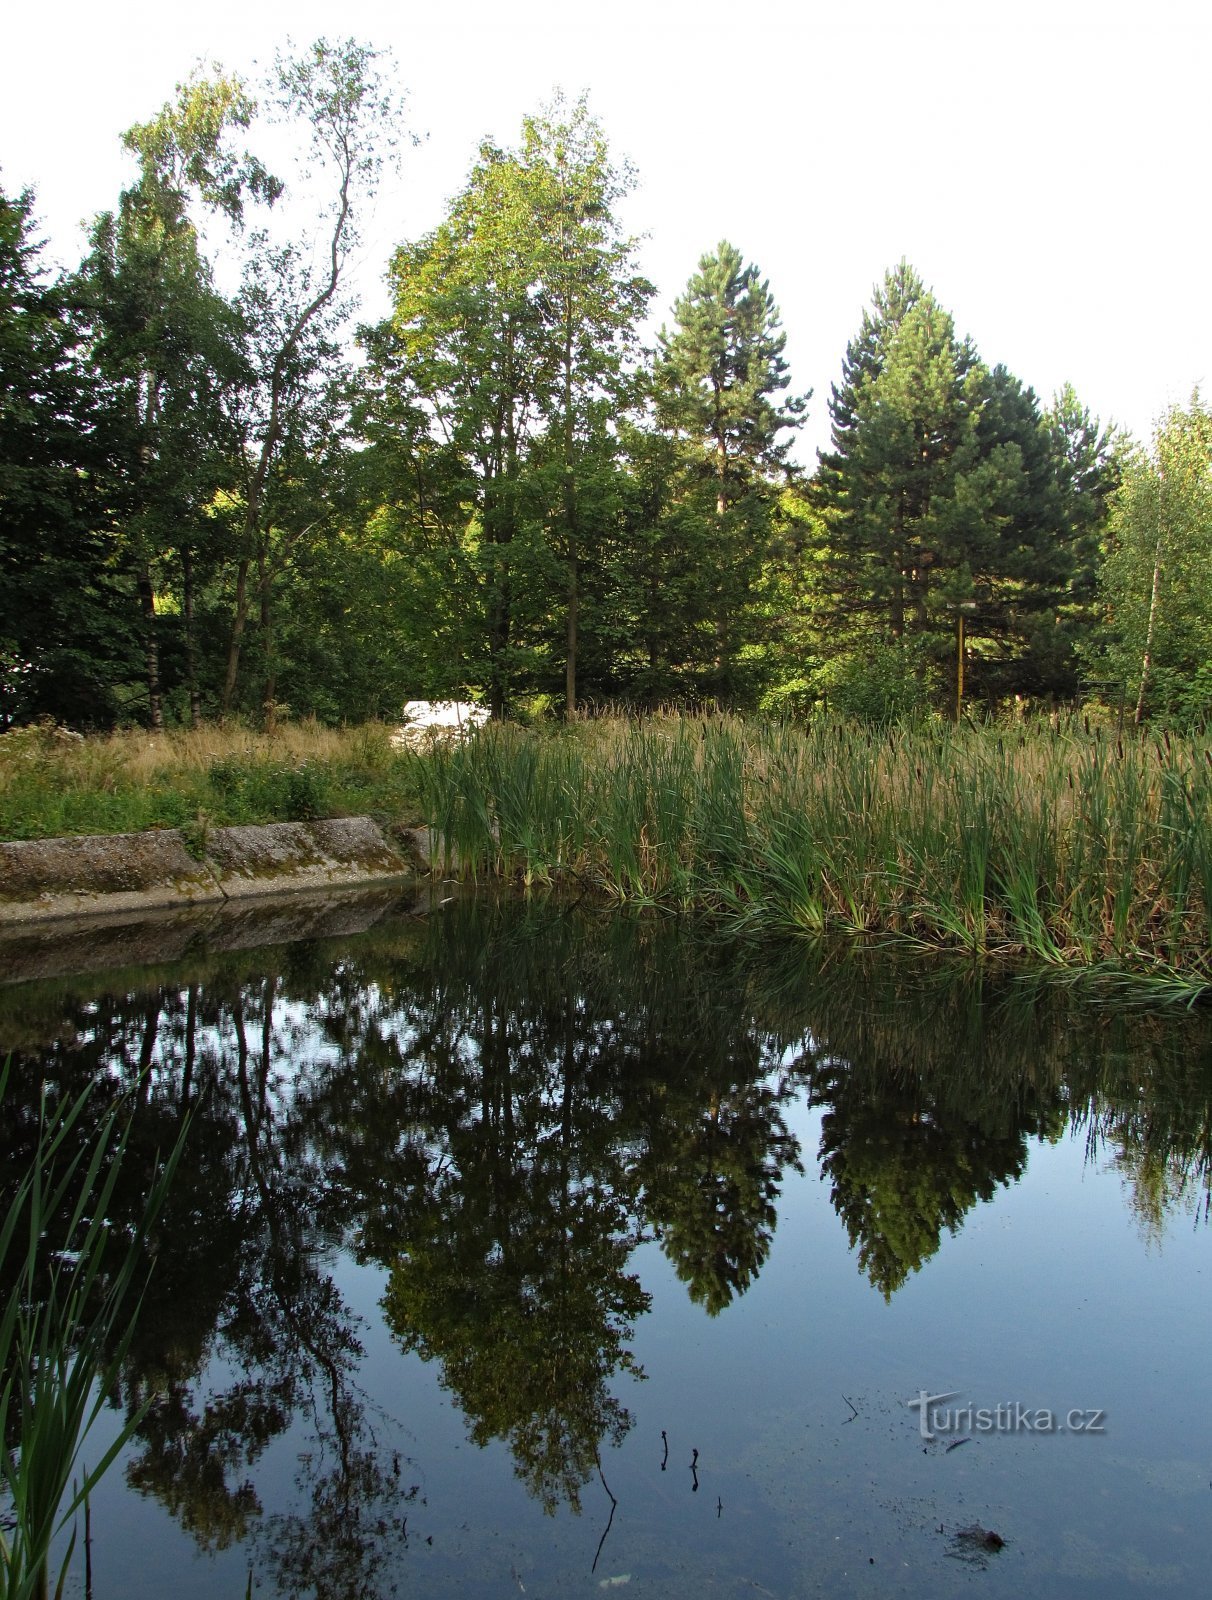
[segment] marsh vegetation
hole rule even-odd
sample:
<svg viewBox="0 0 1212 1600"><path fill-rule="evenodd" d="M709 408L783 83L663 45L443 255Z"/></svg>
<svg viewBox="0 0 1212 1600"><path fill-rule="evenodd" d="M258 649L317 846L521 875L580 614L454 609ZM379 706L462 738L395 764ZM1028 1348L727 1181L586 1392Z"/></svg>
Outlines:
<svg viewBox="0 0 1212 1600"><path fill-rule="evenodd" d="M464 748L434 753L421 768L426 816L465 873L492 873L524 882L565 881L629 902L715 912L736 929L777 933L873 935L1063 966L1114 966L1203 984L1212 973L1212 749L1207 738L1125 736L1075 718L1023 727L925 726L867 730L827 723L800 727L716 716L589 722L560 738L499 726Z"/></svg>

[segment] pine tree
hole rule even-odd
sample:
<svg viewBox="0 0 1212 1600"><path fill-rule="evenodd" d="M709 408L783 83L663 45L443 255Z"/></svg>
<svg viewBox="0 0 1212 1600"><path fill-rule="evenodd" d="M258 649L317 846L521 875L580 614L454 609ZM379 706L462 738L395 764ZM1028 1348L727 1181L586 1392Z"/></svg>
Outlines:
<svg viewBox="0 0 1212 1600"><path fill-rule="evenodd" d="M829 405L833 451L845 455L857 425L856 410L860 386L877 375L882 366L888 345L908 313L926 294L925 286L915 269L903 260L886 274L883 283L874 287L871 309L864 309L859 333L848 345L843 362L842 382L831 386ZM822 457L822 471L838 464L836 454Z"/></svg>
<svg viewBox="0 0 1212 1600"><path fill-rule="evenodd" d="M723 240L714 253L705 254L674 309L674 330L661 330L655 374L657 421L681 446L679 502L693 507L704 526L702 583L715 634L713 681L718 693L736 692L738 659L747 640L747 605L765 554L778 479L786 477L793 432L803 418L810 394L780 398L790 383L778 310L768 285L733 245Z"/></svg>
<svg viewBox="0 0 1212 1600"><path fill-rule="evenodd" d="M842 380L832 391L833 451L823 455L814 494L828 541L827 582L834 610L835 636L860 679L877 662L888 706L903 705L907 680L957 706L962 661L970 664L966 688L992 702L1011 693L1038 695L1072 692L1076 685L1067 612L1082 581L1078 494L1068 483L1057 426L1043 415L1034 393L1003 367L988 370L913 269L903 262L887 274L847 351Z"/></svg>
<svg viewBox="0 0 1212 1600"><path fill-rule="evenodd" d="M1101 681L1107 664L1100 658L1098 584L1113 499L1122 479L1129 451L1129 439L1113 424L1103 425L1079 399L1072 386L1066 382L1047 409L1043 419L1050 433L1064 545L1068 558L1066 583L1057 608L1057 632L1063 643L1066 693L1080 686L1079 668Z"/></svg>
<svg viewBox="0 0 1212 1600"><path fill-rule="evenodd" d="M963 477L977 462L976 416L980 401L980 379L971 349L956 339L951 318L929 294L922 294L862 348L851 346L849 365L854 376L835 435L840 445L825 483L834 516L832 528L839 592L851 622L865 615L882 641L922 640L936 627L940 605L958 602L979 508L958 490Z"/></svg>
<svg viewBox="0 0 1212 1600"><path fill-rule="evenodd" d="M1066 525L1055 436L1033 391L1000 365L985 373L976 432L980 460L973 478L981 486L982 506L969 557L976 608L970 619L969 636L973 651L968 685L972 694L992 702L1011 694L1035 697L1071 694L1076 688L1071 638L1061 615L1075 580L1075 554Z"/></svg>

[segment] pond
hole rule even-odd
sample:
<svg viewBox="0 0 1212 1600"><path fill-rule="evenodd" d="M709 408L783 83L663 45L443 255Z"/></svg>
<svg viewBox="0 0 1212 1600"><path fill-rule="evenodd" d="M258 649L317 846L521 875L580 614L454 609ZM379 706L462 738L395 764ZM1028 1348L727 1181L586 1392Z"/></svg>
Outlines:
<svg viewBox="0 0 1212 1600"><path fill-rule="evenodd" d="M154 1272L106 1425L150 1398L150 1409L91 1505L91 1592L96 1600L245 1595L318 1597L571 1595L756 1596L1122 1595L1203 1592L1212 1560L1212 1234L1212 1025L1202 1013L1151 1011L969 967L728 944L676 919L471 895L418 905L361 895L312 911L130 931L106 952L84 931L0 950L0 1056L12 1055L1 1156L9 1183L29 1150L40 1082L67 1096L94 1082L100 1101L134 1088L138 1108L112 1220L137 1215L154 1157L192 1115L187 1149L157 1231ZM159 965L104 965L161 951ZM53 976L91 958L94 976Z"/></svg>

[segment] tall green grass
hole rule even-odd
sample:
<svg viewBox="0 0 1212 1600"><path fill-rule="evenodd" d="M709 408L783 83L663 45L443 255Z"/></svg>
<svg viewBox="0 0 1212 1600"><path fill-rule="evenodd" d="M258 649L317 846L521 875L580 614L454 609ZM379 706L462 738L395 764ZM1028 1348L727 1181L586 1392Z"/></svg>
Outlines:
<svg viewBox="0 0 1212 1600"><path fill-rule="evenodd" d="M125 1151L127 1126L120 1106L109 1109L91 1136L81 1133L90 1097L87 1093L70 1104L50 1108L44 1100L32 1157L0 1223L0 1271L9 1290L0 1320L0 1488L4 1514L0 1529L0 1600L45 1600L64 1591L75 1543L74 1519L141 1419L137 1412L88 1465L82 1455L133 1335L144 1241L171 1181L181 1144L162 1166L148 1196L140 1224L131 1237L113 1240L107 1217ZM51 1554L58 1538L71 1534L54 1574ZM0 1073L0 1099L8 1082L6 1069Z"/></svg>
<svg viewBox="0 0 1212 1600"><path fill-rule="evenodd" d="M1108 966L1212 982L1212 751L1206 738L1115 738L1075 720L1020 728L930 727L874 732L826 723L805 728L716 717L674 716L643 721L602 720L552 734L492 726L469 745L418 758L425 817L445 847L447 869L532 883L573 879L619 901L716 911L743 926L809 934L872 934L984 955L1006 954L1060 967Z"/></svg>
<svg viewBox="0 0 1212 1600"><path fill-rule="evenodd" d="M271 734L233 725L152 734L134 731L85 738L54 726L25 727L0 735L0 840L136 831L159 827L197 827L307 820L319 817L372 814L386 821L417 821L416 762L390 744L391 729L378 723L340 731L304 723L283 725Z"/></svg>

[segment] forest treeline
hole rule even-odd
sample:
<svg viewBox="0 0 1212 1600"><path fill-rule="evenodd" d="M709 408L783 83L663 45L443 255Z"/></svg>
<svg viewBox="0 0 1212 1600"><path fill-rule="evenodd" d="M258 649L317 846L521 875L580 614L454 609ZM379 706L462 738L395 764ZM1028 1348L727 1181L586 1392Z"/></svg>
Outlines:
<svg viewBox="0 0 1212 1600"><path fill-rule="evenodd" d="M1003 365L987 365L911 265L900 261L876 287L827 399L832 441L811 472L795 463L795 438L811 397L794 389L775 297L760 269L727 240L706 250L650 348L642 343L655 295L618 213L635 180L584 103L559 101L524 122L515 145L484 144L438 227L393 252L390 317L358 331L348 293L351 260L404 122L384 59L367 45L319 43L278 65L258 91L221 71L195 75L155 116L125 133L134 176L92 227L87 257L70 273L47 270L33 192L0 193L0 727L48 717L76 726L185 723L216 715L313 714L328 722L395 715L406 698L476 695L498 712L675 702L802 712L819 705L868 719L1099 698L1127 719L1200 720L1212 701L1212 419L1197 397L1162 420L1148 450L1094 417L1070 387L1046 403ZM286 180L255 153L267 118L281 122L307 176Z"/></svg>

